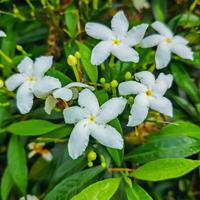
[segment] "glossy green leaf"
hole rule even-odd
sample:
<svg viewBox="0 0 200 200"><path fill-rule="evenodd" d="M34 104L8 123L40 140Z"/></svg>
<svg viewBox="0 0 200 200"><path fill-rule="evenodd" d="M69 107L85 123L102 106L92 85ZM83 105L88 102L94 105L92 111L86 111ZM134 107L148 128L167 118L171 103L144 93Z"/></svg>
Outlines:
<svg viewBox="0 0 200 200"><path fill-rule="evenodd" d="M28 181L28 171L25 152L24 147L19 137L14 135L13 135L10 140L8 150L7 156L8 162L8 168L13 180L19 189L23 194L26 194L27 187Z"/></svg>
<svg viewBox="0 0 200 200"><path fill-rule="evenodd" d="M100 200L110 200L110 199L114 194L118 188L121 180L120 178L109 178L111 179L106 179L95 183L89 186L82 191L77 195L72 198L71 200L93 200L91 199Z"/></svg>
<svg viewBox="0 0 200 200"><path fill-rule="evenodd" d="M152 7L154 16L156 20L160 21L164 21L166 16L167 1L165 0L159 1L161 0L154 0L150 1L152 2Z"/></svg>
<svg viewBox="0 0 200 200"><path fill-rule="evenodd" d="M42 120L26 120L28 121L23 121L14 123L7 127L7 131L16 135L30 136L41 135L45 134L60 128L65 126L63 125L54 124L48 121Z"/></svg>
<svg viewBox="0 0 200 200"><path fill-rule="evenodd" d="M133 185L133 189L137 194L139 198L139 200L153 200L151 196L139 185L135 183Z"/></svg>
<svg viewBox="0 0 200 200"><path fill-rule="evenodd" d="M79 49L79 50L81 54L81 61L83 65L83 67L90 80L95 83L97 82L98 78L98 71L97 66L92 65L90 59L91 61L91 50L85 45L83 43L77 42Z"/></svg>
<svg viewBox="0 0 200 200"><path fill-rule="evenodd" d="M92 167L94 168L84 170L84 171L79 172L71 176L67 177L59 183L48 193L44 199L45 200L57 200L70 199L72 196L73 195L77 193L94 178L104 170L102 167Z"/></svg>
<svg viewBox="0 0 200 200"><path fill-rule="evenodd" d="M163 159L159 159L154 161L149 162L133 171L130 175L138 179L149 181L159 181L176 178L180 177L188 173L196 168L200 166L200 161L198 160L193 160L181 158L167 158Z"/></svg>

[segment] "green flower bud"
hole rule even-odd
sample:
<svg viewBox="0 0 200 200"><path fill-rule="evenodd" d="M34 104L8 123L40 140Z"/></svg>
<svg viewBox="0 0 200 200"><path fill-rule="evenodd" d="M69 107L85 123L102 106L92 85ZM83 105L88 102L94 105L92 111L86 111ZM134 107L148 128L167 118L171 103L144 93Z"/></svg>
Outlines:
<svg viewBox="0 0 200 200"><path fill-rule="evenodd" d="M106 162L102 162L101 164L102 168L106 168Z"/></svg>
<svg viewBox="0 0 200 200"><path fill-rule="evenodd" d="M97 155L94 151L90 151L87 156L89 161L93 161L96 160L97 156Z"/></svg>
<svg viewBox="0 0 200 200"><path fill-rule="evenodd" d="M117 80L113 80L111 83L111 87L116 88L118 85L118 81Z"/></svg>
<svg viewBox="0 0 200 200"><path fill-rule="evenodd" d="M4 81L0 79L0 87L1 89L4 85Z"/></svg>
<svg viewBox="0 0 200 200"><path fill-rule="evenodd" d="M75 57L78 59L82 58L81 57L81 55L79 51L76 51L75 53Z"/></svg>
<svg viewBox="0 0 200 200"><path fill-rule="evenodd" d="M126 72L125 74L125 78L126 80L130 80L132 78L132 74L130 72Z"/></svg>
<svg viewBox="0 0 200 200"><path fill-rule="evenodd" d="M103 78L100 78L100 83L104 84L106 82L105 78L101 77Z"/></svg>
<svg viewBox="0 0 200 200"><path fill-rule="evenodd" d="M131 104L134 102L134 99L131 95L128 99L128 103Z"/></svg>
<svg viewBox="0 0 200 200"><path fill-rule="evenodd" d="M105 83L104 86L105 90L109 90L111 85L109 83Z"/></svg>
<svg viewBox="0 0 200 200"><path fill-rule="evenodd" d="M93 166L93 162L89 161L91 162L88 162L88 167L92 167Z"/></svg>

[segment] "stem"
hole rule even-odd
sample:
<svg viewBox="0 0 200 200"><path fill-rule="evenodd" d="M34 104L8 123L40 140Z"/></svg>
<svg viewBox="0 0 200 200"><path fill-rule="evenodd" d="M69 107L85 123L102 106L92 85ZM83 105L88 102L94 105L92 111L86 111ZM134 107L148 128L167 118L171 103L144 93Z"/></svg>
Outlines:
<svg viewBox="0 0 200 200"><path fill-rule="evenodd" d="M112 55L109 62L109 67L111 68L115 65L114 61L115 57Z"/></svg>
<svg viewBox="0 0 200 200"><path fill-rule="evenodd" d="M8 63L12 63L12 59L8 56L1 50L0 51L0 56L2 56Z"/></svg>
<svg viewBox="0 0 200 200"><path fill-rule="evenodd" d="M80 82L79 72L78 71L75 64L74 66L73 64L72 68L74 72L75 77L77 82Z"/></svg>
<svg viewBox="0 0 200 200"><path fill-rule="evenodd" d="M132 172L133 170L134 169L126 168L108 168L108 171L111 172L125 172L123 171L128 172Z"/></svg>

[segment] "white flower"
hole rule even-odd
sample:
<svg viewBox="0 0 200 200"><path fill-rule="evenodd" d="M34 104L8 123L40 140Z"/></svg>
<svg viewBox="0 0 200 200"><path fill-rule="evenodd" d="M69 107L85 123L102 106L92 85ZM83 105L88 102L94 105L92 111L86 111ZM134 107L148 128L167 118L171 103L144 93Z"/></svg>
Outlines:
<svg viewBox="0 0 200 200"><path fill-rule="evenodd" d="M117 98L112 98L106 102L100 107L97 99L95 95L88 89L84 89L79 93L78 103L80 107L76 106L70 107L64 110L63 115L64 113L64 118L66 123L71 124L76 124L71 134L69 139L68 146L69 155L74 159L80 156L85 150L88 144L90 135L96 139L100 143L106 146L113 148L122 149L123 147L123 140L121 135L116 129L109 125L107 123L121 114L125 107L126 103L126 99L121 97Z"/></svg>
<svg viewBox="0 0 200 200"><path fill-rule="evenodd" d="M56 89L50 93L47 97L45 101L45 111L47 114L51 114L51 112L55 107L58 101L57 99L62 99L60 100L66 101L66 102L71 100L73 96L73 91L71 90L75 87L81 87L88 88L92 90L94 90L94 87L89 86L85 84L78 82L72 82L64 87Z"/></svg>
<svg viewBox="0 0 200 200"><path fill-rule="evenodd" d="M137 63L139 60L139 56L137 52L132 48L131 47L136 45L140 43L143 37L148 26L147 24L142 24L132 28L132 29L128 31L128 21L123 11L118 11L112 19L111 24L112 30L106 26L103 25L98 23L87 23L85 27L86 33L90 36L97 39L102 40L101 42L96 45L92 51L91 59L91 63L95 65L99 65L105 61L109 56L111 54L112 54L118 58L119 60L127 62L131 61Z"/></svg>
<svg viewBox="0 0 200 200"><path fill-rule="evenodd" d="M0 30L0 37L6 37L6 33L4 31Z"/></svg>
<svg viewBox="0 0 200 200"><path fill-rule="evenodd" d="M132 0L134 7L138 10L136 11L142 12L140 11L144 8L146 9L150 8L150 5L148 1L144 0Z"/></svg>
<svg viewBox="0 0 200 200"><path fill-rule="evenodd" d="M50 151L46 148L44 148L45 144L43 143L32 143L34 142L28 144L28 148L31 150L29 154L28 155L29 158L32 158L34 155L39 154L45 159L45 160L50 161L54 158L53 157Z"/></svg>
<svg viewBox="0 0 200 200"><path fill-rule="evenodd" d="M144 48L152 47L154 46L158 46L156 51L155 60L156 64L156 68L159 69L166 67L169 63L171 59L171 52L185 59L189 59L193 60L193 53L189 47L187 46L188 42L186 39L180 36L176 35L174 36L171 30L166 26L162 23L158 21L156 21L151 25L159 34L154 34L147 37L142 40L141 45Z"/></svg>
<svg viewBox="0 0 200 200"><path fill-rule="evenodd" d="M40 200L34 195L29 195L29 194L25 197L27 198L24 197L22 197L18 200Z"/></svg>
<svg viewBox="0 0 200 200"><path fill-rule="evenodd" d="M14 91L18 86L19 88L17 91L17 106L21 113L23 114L28 113L31 109L32 108L34 95L39 98L44 98L48 95L51 90L62 87L61 86L61 84L59 80L55 78L48 76L44 76L44 75L52 65L53 57L51 56L43 56L36 58L36 60L33 64L33 62L30 58L26 57L21 61L17 68L18 68L19 73L13 75L6 80L5 84L9 91ZM43 80L43 84L41 86L40 83L41 80Z"/></svg>
<svg viewBox="0 0 200 200"><path fill-rule="evenodd" d="M141 82L141 83L134 81L128 81L124 82L119 85L119 92L121 95L125 95L136 94L136 96L134 100L134 103L131 109L129 119L128 126L135 126L141 124L145 119L147 117L149 108L150 108L166 115L171 116L173 115L172 110L172 105L170 101L166 98L164 97L163 96L169 87L170 88L172 84L173 78L171 74L166 75L162 73L161 72L156 80L153 74L147 71L143 71L135 74L135 78Z"/></svg>

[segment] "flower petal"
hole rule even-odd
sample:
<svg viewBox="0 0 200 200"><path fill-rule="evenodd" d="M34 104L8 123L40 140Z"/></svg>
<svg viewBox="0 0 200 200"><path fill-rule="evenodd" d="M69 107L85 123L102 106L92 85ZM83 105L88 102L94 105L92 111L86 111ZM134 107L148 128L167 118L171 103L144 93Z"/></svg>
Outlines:
<svg viewBox="0 0 200 200"><path fill-rule="evenodd" d="M66 101L70 101L72 99L73 95L72 90L65 87L61 88L54 90L53 94L54 98L57 98L55 99L59 98Z"/></svg>
<svg viewBox="0 0 200 200"><path fill-rule="evenodd" d="M61 84L59 80L53 77L47 76L45 76L45 77L35 82L33 89L33 91L36 97L40 98L44 98L46 97L54 90L61 87Z"/></svg>
<svg viewBox="0 0 200 200"><path fill-rule="evenodd" d="M28 57L25 57L18 65L17 67L19 72L22 73L24 73L28 75L32 75L33 71L33 60Z"/></svg>
<svg viewBox="0 0 200 200"><path fill-rule="evenodd" d="M147 88L142 84L135 81L128 81L120 83L118 89L119 89L119 93L122 95L139 94L137 93L145 92Z"/></svg>
<svg viewBox="0 0 200 200"><path fill-rule="evenodd" d="M172 103L167 98L163 97L154 97L150 98L150 108L159 112L163 114L167 115L171 117L173 116L173 110Z"/></svg>
<svg viewBox="0 0 200 200"><path fill-rule="evenodd" d="M148 26L148 24L142 24L134 27L130 30L128 32L125 39L122 41L125 43L129 46L131 46L131 47L140 43L145 34L146 30Z"/></svg>
<svg viewBox="0 0 200 200"><path fill-rule="evenodd" d="M111 24L112 30L115 34L116 37L120 39L125 37L128 30L128 21L123 11L120 11L116 13L113 17L111 21Z"/></svg>
<svg viewBox="0 0 200 200"><path fill-rule="evenodd" d="M50 151L46 150L42 153L42 157L47 161L51 161L53 158L53 156Z"/></svg>
<svg viewBox="0 0 200 200"><path fill-rule="evenodd" d="M64 87L66 88L79 87L87 88L91 90L95 90L95 88L86 84L78 82L74 82L70 83L66 86Z"/></svg>
<svg viewBox="0 0 200 200"><path fill-rule="evenodd" d="M136 80L140 81L141 83L145 85L150 89L154 86L155 82L155 76L153 75L154 74L148 71L143 71L141 72L135 73L135 75L134 75Z"/></svg>
<svg viewBox="0 0 200 200"><path fill-rule="evenodd" d="M30 151L28 154L28 157L29 159L36 155L37 153L37 152L33 150L34 151Z"/></svg>
<svg viewBox="0 0 200 200"><path fill-rule="evenodd" d="M6 86L9 91L13 91L14 90L18 87L25 81L25 77L23 75L19 74L15 74L13 75L6 80L5 83Z"/></svg>
<svg viewBox="0 0 200 200"><path fill-rule="evenodd" d="M36 196L32 195L29 195L29 193L26 197L25 199L25 197L21 197L19 200L39 200Z"/></svg>
<svg viewBox="0 0 200 200"><path fill-rule="evenodd" d="M193 53L192 51L188 46L180 44L173 44L171 47L171 51L177 55L185 59L188 59L193 60Z"/></svg>
<svg viewBox="0 0 200 200"><path fill-rule="evenodd" d="M101 64L107 59L111 52L112 48L112 43L109 41L102 41L100 42L93 48L91 56L91 63L94 65L99 65Z"/></svg>
<svg viewBox="0 0 200 200"><path fill-rule="evenodd" d="M79 93L78 104L82 107L87 109L85 110L88 110L92 115L96 115L99 111L99 104L97 99L94 93L92 93L89 89L85 89L83 90Z"/></svg>
<svg viewBox="0 0 200 200"><path fill-rule="evenodd" d="M117 98L116 96L116 98L112 98L104 103L100 108L100 111L97 116L97 121L102 123L107 123L112 120L116 118L117 118L117 116L121 114L123 111L125 107L127 100L121 97Z"/></svg>
<svg viewBox="0 0 200 200"><path fill-rule="evenodd" d="M157 48L155 57L156 67L157 69L161 69L167 66L169 63L171 59L171 52L169 46L163 42L159 44Z"/></svg>
<svg viewBox="0 0 200 200"><path fill-rule="evenodd" d="M46 99L45 101L45 105L44 109L46 113L50 115L52 111L55 107L57 102L58 102L57 99L56 99L51 95L49 95Z"/></svg>
<svg viewBox="0 0 200 200"><path fill-rule="evenodd" d="M167 37L171 37L169 38L173 37L173 34L171 30L164 24L161 22L157 21L151 24L153 25L150 26L154 27L152 28L162 35L166 36Z"/></svg>
<svg viewBox="0 0 200 200"><path fill-rule="evenodd" d="M120 149L124 148L123 147L123 140L121 135L116 129L109 125L104 125L96 124L94 123L91 128L91 136L95 138L97 141L103 145L113 148Z"/></svg>
<svg viewBox="0 0 200 200"><path fill-rule="evenodd" d="M151 35L143 39L141 43L141 47L146 48L157 46L160 42L164 40L164 37L162 35L156 34L152 34L154 35Z"/></svg>
<svg viewBox="0 0 200 200"><path fill-rule="evenodd" d="M188 40L181 36L177 35L172 38L172 42L175 43L186 45L189 43Z"/></svg>
<svg viewBox="0 0 200 200"><path fill-rule="evenodd" d="M53 61L53 56L41 56L37 58L36 59L34 65L34 75L38 77L43 77L44 75L49 69L52 65Z"/></svg>
<svg viewBox="0 0 200 200"><path fill-rule="evenodd" d="M149 101L146 95L144 94L140 94L136 96L134 100L134 104L132 105L131 112L129 118L129 120L127 126L136 126L142 123L146 118L148 114L148 111Z"/></svg>
<svg viewBox="0 0 200 200"><path fill-rule="evenodd" d="M22 114L28 113L31 109L33 104L33 93L31 89L29 84L27 83L23 83L19 88L17 91L17 97L16 95L17 101L17 106L19 110Z"/></svg>
<svg viewBox="0 0 200 200"><path fill-rule="evenodd" d="M81 155L85 150L88 144L89 140L89 128L86 124L87 122L86 120L82 120L75 125L74 129L73 129L69 139L68 146L68 150L69 154L72 159L75 159Z"/></svg>
<svg viewBox="0 0 200 200"><path fill-rule="evenodd" d="M171 87L173 80L173 76L171 74L165 75L164 73L160 73L157 79L156 80L155 86L154 84L152 91L153 89L153 93L156 93L156 95L161 96L163 96L167 90L167 89Z"/></svg>
<svg viewBox="0 0 200 200"><path fill-rule="evenodd" d="M139 61L139 54L132 48L123 43L121 43L118 45L113 46L112 53L115 56L120 60L126 62L133 62L138 63Z"/></svg>
<svg viewBox="0 0 200 200"><path fill-rule="evenodd" d="M65 123L70 124L74 124L85 118L89 115L86 110L82 108L77 106L72 106L74 107L71 107L64 109L63 113L64 117Z"/></svg>
<svg viewBox="0 0 200 200"><path fill-rule="evenodd" d="M114 37L113 33L110 28L109 28L106 26L99 23L94 23L90 22L86 24L85 29L86 33L90 36L96 39L103 40L112 40Z"/></svg>
<svg viewBox="0 0 200 200"><path fill-rule="evenodd" d="M0 30L0 37L6 37L6 33L4 31Z"/></svg>

